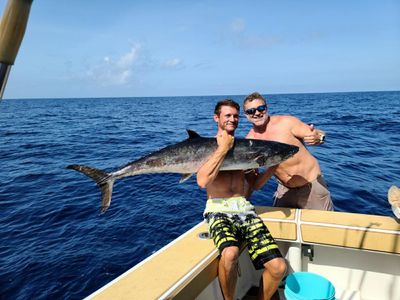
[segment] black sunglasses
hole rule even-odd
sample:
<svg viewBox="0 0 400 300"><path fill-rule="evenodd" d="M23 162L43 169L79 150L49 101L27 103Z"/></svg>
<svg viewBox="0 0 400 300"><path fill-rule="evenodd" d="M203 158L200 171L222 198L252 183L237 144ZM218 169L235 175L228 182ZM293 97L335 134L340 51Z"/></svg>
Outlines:
<svg viewBox="0 0 400 300"><path fill-rule="evenodd" d="M264 112L266 109L266 104L259 106L256 108L251 108L245 111L246 114L250 115L254 115L256 112L256 111L260 112Z"/></svg>

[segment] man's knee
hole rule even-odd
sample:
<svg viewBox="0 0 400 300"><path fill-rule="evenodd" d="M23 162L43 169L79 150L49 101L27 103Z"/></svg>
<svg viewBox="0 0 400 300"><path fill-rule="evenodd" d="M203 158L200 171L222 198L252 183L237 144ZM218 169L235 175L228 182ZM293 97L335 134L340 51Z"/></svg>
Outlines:
<svg viewBox="0 0 400 300"><path fill-rule="evenodd" d="M235 246L230 246L225 248L224 248L221 254L222 259L226 262L230 262L233 263L237 262L239 255L239 248Z"/></svg>
<svg viewBox="0 0 400 300"><path fill-rule="evenodd" d="M267 272L269 272L272 277L277 278L281 278L285 275L287 267L285 259L279 257L271 260L264 264L264 266Z"/></svg>

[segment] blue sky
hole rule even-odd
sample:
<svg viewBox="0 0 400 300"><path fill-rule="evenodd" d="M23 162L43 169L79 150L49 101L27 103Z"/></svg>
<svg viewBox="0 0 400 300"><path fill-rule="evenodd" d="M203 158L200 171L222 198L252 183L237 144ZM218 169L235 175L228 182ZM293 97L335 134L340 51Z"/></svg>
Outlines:
<svg viewBox="0 0 400 300"><path fill-rule="evenodd" d="M11 72L4 98L128 97L157 96L225 95L247 94L256 91L267 94L289 93L400 90L400 0L375 0L297 1L293 0L271 1L188 1L76 0L34 0L25 37ZM0 0L0 8L3 13L7 0Z"/></svg>

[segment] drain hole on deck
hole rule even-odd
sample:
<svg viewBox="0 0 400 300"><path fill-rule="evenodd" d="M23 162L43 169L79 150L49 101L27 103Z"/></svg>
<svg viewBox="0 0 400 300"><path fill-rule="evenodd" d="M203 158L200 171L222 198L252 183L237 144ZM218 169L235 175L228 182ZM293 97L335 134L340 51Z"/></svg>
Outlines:
<svg viewBox="0 0 400 300"><path fill-rule="evenodd" d="M210 239L210 237L209 232L202 232L198 234L198 237L201 239Z"/></svg>

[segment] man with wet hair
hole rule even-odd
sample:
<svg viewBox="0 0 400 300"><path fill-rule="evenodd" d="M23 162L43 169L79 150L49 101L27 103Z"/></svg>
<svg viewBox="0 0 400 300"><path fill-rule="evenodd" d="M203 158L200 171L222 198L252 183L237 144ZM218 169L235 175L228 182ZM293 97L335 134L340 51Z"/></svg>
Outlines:
<svg viewBox="0 0 400 300"><path fill-rule="evenodd" d="M199 169L197 173L197 183L202 188L206 188L207 194L207 201L204 216L209 225L210 234L216 246L220 252L218 271L219 280L224 299L234 299L238 270L238 259L240 252L240 246L242 242L246 242L250 257L256 269L265 268L261 279L260 293L261 299L279 299L278 286L286 270L286 263L281 254L276 243L265 225L255 212L254 207L246 198L245 174L243 170L227 171L219 171L225 157L234 144L234 133L238 125L240 106L232 100L227 99L217 103L214 113L214 120L217 124L217 149Z"/></svg>

